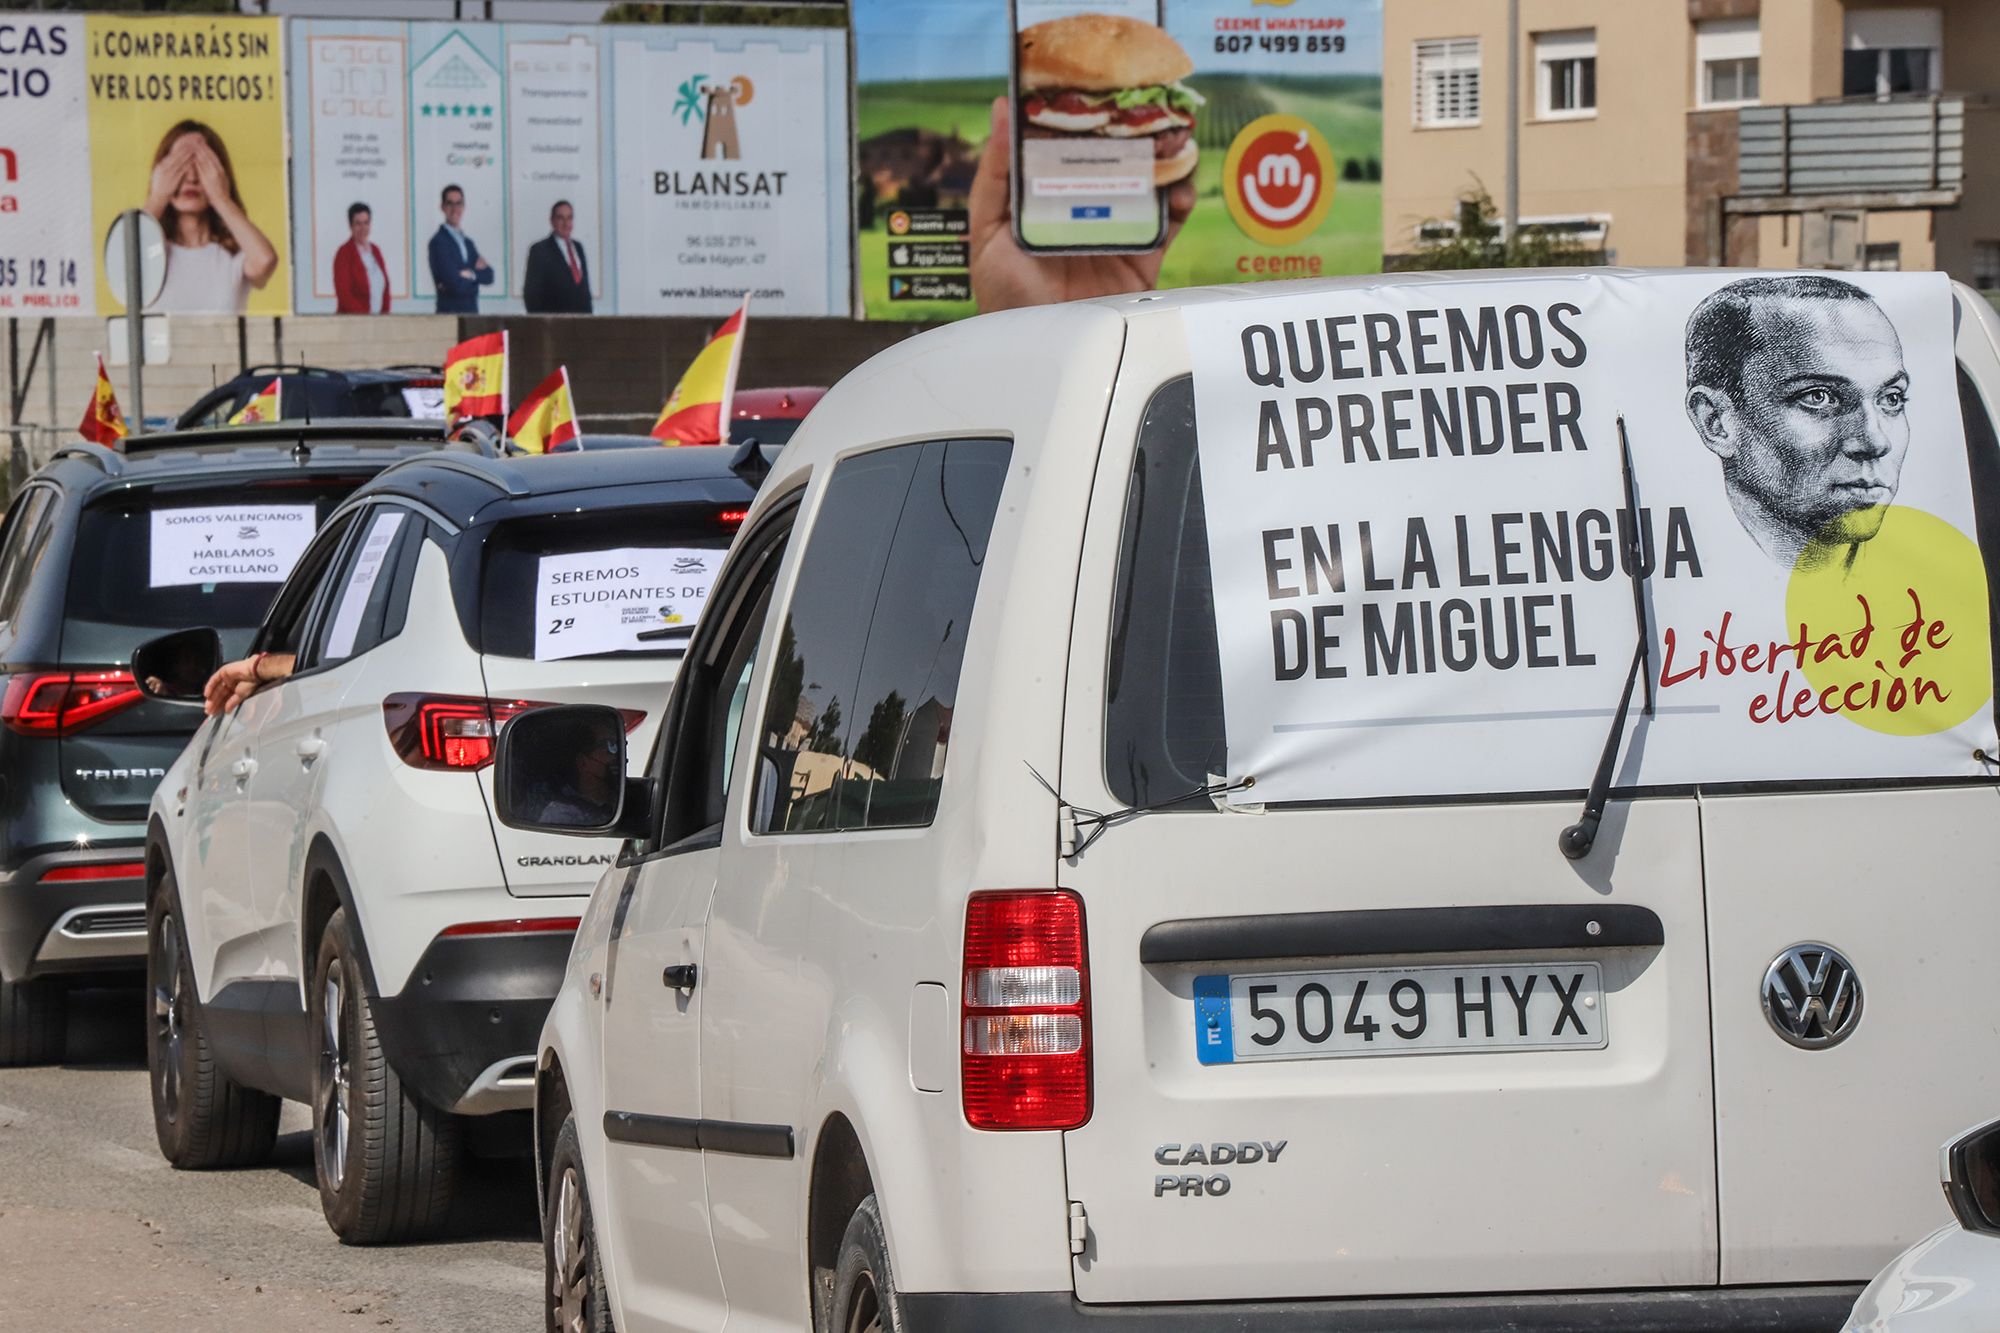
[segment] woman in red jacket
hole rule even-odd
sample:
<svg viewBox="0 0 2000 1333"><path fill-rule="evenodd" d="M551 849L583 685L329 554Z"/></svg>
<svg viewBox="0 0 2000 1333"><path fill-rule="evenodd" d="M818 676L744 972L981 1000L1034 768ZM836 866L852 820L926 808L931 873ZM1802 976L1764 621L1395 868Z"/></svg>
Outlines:
<svg viewBox="0 0 2000 1333"><path fill-rule="evenodd" d="M348 208L350 239L336 251L333 261L333 275L338 313L388 313L390 308L390 286L386 266L381 252L369 239L372 227L372 212L367 204L357 201Z"/></svg>

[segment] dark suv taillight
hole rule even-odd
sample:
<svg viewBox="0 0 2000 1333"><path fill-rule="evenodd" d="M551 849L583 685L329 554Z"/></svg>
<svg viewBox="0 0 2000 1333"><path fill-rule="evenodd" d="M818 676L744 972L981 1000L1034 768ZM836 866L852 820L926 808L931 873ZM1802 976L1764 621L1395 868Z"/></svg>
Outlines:
<svg viewBox="0 0 2000 1333"><path fill-rule="evenodd" d="M384 698L385 723L393 746L404 763L423 769L476 771L493 763L495 738L501 725L521 712L554 705L540 701L487 699L483 697L397 693ZM628 733L640 726L646 715L644 710L622 709Z"/></svg>
<svg viewBox="0 0 2000 1333"><path fill-rule="evenodd" d="M130 671L111 670L107 671L28 673L7 677L4 696L0 696L0 722L17 733L38 736L59 736L74 733L140 703L144 697Z"/></svg>
<svg viewBox="0 0 2000 1333"><path fill-rule="evenodd" d="M978 893L968 899L963 954L961 1086L964 1116L970 1125L984 1129L1071 1129L1088 1121L1091 1106L1089 990L1082 901L1072 892L1039 890Z"/></svg>

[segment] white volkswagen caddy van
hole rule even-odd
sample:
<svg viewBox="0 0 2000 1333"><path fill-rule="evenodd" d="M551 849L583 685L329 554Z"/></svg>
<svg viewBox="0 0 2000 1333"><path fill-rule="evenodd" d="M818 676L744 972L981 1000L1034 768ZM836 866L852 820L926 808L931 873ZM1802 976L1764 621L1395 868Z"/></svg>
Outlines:
<svg viewBox="0 0 2000 1333"><path fill-rule="evenodd" d="M538 1054L552 1327L626 1329L1820 1329L1838 1327L1868 1275L1943 1219L1925 1169L1939 1141L2000 1103L1990 945L2000 934L2000 825L1989 576L2000 531L2000 320L1941 275L1592 271L1374 278L1154 294L999 314L924 334L875 357L826 396L764 486L708 601L651 759L622 790L575 788L579 755L624 744L616 713L579 707L522 713L500 737L497 808L513 826L626 840L588 907Z"/></svg>

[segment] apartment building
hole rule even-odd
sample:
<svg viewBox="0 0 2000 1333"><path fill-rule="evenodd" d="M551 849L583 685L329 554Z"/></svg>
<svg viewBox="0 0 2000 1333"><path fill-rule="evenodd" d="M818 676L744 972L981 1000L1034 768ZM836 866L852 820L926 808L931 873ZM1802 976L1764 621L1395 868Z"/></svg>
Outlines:
<svg viewBox="0 0 2000 1333"><path fill-rule="evenodd" d="M1508 120L1515 122L1520 223L1571 236L1611 263L1944 269L1985 289L2000 288L2000 0L1518 0L1518 29L1510 35L1508 0L1389 0L1385 7L1384 256L1390 266L1452 229L1460 196L1481 187L1504 206L1508 184ZM1509 99L1509 40L1519 55Z"/></svg>

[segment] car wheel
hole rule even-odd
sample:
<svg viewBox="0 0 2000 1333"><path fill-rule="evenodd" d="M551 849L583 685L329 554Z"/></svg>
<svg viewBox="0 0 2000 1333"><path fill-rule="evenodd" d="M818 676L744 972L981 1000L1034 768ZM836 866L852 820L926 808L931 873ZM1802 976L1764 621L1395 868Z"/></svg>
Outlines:
<svg viewBox="0 0 2000 1333"><path fill-rule="evenodd" d="M455 1191L460 1153L460 1125L449 1112L427 1105L406 1091L381 1048L345 909L336 910L323 932L308 1000L313 1063L312 1103L315 1168L324 1213L330 1227L345 1244L365 1245L419 1239L435 1234L446 1220Z"/></svg>
<svg viewBox="0 0 2000 1333"><path fill-rule="evenodd" d="M871 1194L857 1207L844 1234L835 1271L831 1308L831 1333L900 1333L904 1328L877 1201Z"/></svg>
<svg viewBox="0 0 2000 1333"><path fill-rule="evenodd" d="M66 1042L66 1015L63 993L46 978L17 982L0 981L0 1066L16 1066L54 1063L62 1058Z"/></svg>
<svg viewBox="0 0 2000 1333"><path fill-rule="evenodd" d="M565 1117L548 1166L547 1211L543 1226L547 1291L545 1329L552 1333L615 1333L585 1179L574 1117Z"/></svg>
<svg viewBox="0 0 2000 1333"><path fill-rule="evenodd" d="M277 1136L281 1099L238 1084L216 1066L194 980L175 883L170 872L157 888L149 904L147 963L149 1080L157 1141L163 1156L177 1169L205 1169L253 1165L269 1157Z"/></svg>

